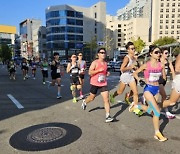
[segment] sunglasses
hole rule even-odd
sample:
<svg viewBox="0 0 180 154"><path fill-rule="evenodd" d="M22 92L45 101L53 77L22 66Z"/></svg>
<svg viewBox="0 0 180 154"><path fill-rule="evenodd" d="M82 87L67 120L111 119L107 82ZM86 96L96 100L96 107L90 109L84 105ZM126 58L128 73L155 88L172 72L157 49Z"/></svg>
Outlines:
<svg viewBox="0 0 180 154"><path fill-rule="evenodd" d="M135 48L130 48L131 50L135 50Z"/></svg>
<svg viewBox="0 0 180 154"><path fill-rule="evenodd" d="M71 57L74 58L78 58L75 56Z"/></svg>
<svg viewBox="0 0 180 154"><path fill-rule="evenodd" d="M79 55L77 56L81 56L83 55Z"/></svg>
<svg viewBox="0 0 180 154"><path fill-rule="evenodd" d="M154 54L160 54L160 50L156 51L154 51Z"/></svg>
<svg viewBox="0 0 180 154"><path fill-rule="evenodd" d="M107 54L104 52L98 52L101 54Z"/></svg>

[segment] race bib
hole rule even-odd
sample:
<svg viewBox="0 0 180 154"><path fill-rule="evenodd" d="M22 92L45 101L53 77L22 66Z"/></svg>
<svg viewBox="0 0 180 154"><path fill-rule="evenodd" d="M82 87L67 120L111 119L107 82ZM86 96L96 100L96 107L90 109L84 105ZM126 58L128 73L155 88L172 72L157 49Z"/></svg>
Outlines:
<svg viewBox="0 0 180 154"><path fill-rule="evenodd" d="M75 69L72 69L71 73L78 73L78 68L73 68Z"/></svg>
<svg viewBox="0 0 180 154"><path fill-rule="evenodd" d="M149 81L152 82L158 81L161 75L161 73L150 73L149 77Z"/></svg>
<svg viewBox="0 0 180 154"><path fill-rule="evenodd" d="M21 65L25 66L27 64L24 63Z"/></svg>
<svg viewBox="0 0 180 154"><path fill-rule="evenodd" d="M106 76L104 75L99 75L98 78L98 82L101 83L102 83L106 81Z"/></svg>
<svg viewBox="0 0 180 154"><path fill-rule="evenodd" d="M47 68L43 68L44 71L49 70Z"/></svg>
<svg viewBox="0 0 180 154"><path fill-rule="evenodd" d="M57 73L60 73L60 69L57 69Z"/></svg>

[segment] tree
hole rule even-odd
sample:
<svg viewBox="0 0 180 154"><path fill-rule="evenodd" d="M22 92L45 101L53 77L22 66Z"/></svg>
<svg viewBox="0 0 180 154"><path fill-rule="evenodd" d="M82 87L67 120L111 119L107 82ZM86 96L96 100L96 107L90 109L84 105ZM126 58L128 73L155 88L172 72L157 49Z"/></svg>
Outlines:
<svg viewBox="0 0 180 154"><path fill-rule="evenodd" d="M146 44L139 36L137 40L132 39L134 40L132 40L133 42L137 52L140 53L142 50L146 45Z"/></svg>
<svg viewBox="0 0 180 154"><path fill-rule="evenodd" d="M173 55L178 56L176 55L180 54L180 47L176 47L175 49L174 47L173 54Z"/></svg>
<svg viewBox="0 0 180 154"><path fill-rule="evenodd" d="M86 43L85 49L86 48L90 49L90 60L92 60L93 53L95 53L95 51L97 48L97 43L96 39L97 41L96 37L92 37L90 42Z"/></svg>
<svg viewBox="0 0 180 154"><path fill-rule="evenodd" d="M12 57L12 52L8 45L4 44L2 44L0 48L0 57L2 61L10 60Z"/></svg>
<svg viewBox="0 0 180 154"><path fill-rule="evenodd" d="M163 37L159 39L154 41L153 44L156 45L160 46L169 44L177 42L178 41L174 38L172 37L168 37L166 36L164 37Z"/></svg>

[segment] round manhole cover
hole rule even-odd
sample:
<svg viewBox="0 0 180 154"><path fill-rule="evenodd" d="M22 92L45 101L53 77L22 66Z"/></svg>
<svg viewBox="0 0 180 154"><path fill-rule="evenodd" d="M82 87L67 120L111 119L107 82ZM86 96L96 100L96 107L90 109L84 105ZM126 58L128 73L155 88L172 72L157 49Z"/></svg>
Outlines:
<svg viewBox="0 0 180 154"><path fill-rule="evenodd" d="M39 151L51 149L61 147L69 144L75 141L81 136L82 132L80 128L74 125L65 123L49 123L45 124L35 125L21 130L12 135L9 142L11 146L17 149L27 151Z"/></svg>
<svg viewBox="0 0 180 154"><path fill-rule="evenodd" d="M43 127L45 128L38 129L34 131L27 136L27 140L34 143L46 143L54 141L59 139L65 136L66 134L66 130L62 128L58 127Z"/></svg>

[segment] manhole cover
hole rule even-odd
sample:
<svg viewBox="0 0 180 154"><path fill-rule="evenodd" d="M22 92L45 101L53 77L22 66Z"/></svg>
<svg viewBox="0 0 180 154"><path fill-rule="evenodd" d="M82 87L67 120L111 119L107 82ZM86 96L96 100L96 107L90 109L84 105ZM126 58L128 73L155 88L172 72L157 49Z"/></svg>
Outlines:
<svg viewBox="0 0 180 154"><path fill-rule="evenodd" d="M66 134L66 130L62 128L58 127L43 127L45 128L38 129L34 131L27 136L27 140L34 143L46 143L54 141L59 139L65 136Z"/></svg>
<svg viewBox="0 0 180 154"><path fill-rule="evenodd" d="M21 130L12 135L9 142L11 146L17 149L27 151L39 151L51 149L61 147L69 144L75 141L81 136L82 132L80 128L74 125L65 123L47 123L45 124L35 125Z"/></svg>

